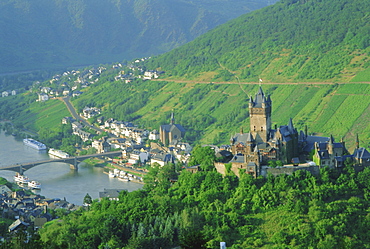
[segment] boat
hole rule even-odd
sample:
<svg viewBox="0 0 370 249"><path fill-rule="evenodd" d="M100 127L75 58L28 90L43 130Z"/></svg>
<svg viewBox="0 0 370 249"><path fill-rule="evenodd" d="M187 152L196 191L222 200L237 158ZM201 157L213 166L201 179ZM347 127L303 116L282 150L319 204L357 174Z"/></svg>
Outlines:
<svg viewBox="0 0 370 249"><path fill-rule="evenodd" d="M68 153L64 152L63 151L52 148L50 148L48 152L49 155L59 158L68 158L70 157Z"/></svg>
<svg viewBox="0 0 370 249"><path fill-rule="evenodd" d="M120 170L115 168L114 170L114 174L118 176L120 174Z"/></svg>
<svg viewBox="0 0 370 249"><path fill-rule="evenodd" d="M116 177L116 173L115 175L113 171L110 171L108 175L111 179L112 178Z"/></svg>
<svg viewBox="0 0 370 249"><path fill-rule="evenodd" d="M27 139L23 139L23 143L28 146L35 149L40 150L46 150L46 145L40 142L30 138L25 138Z"/></svg>
<svg viewBox="0 0 370 249"><path fill-rule="evenodd" d="M28 182L28 187L34 189L41 189L41 185L38 181L32 180L33 181Z"/></svg>
<svg viewBox="0 0 370 249"><path fill-rule="evenodd" d="M29 182L29 178L26 176L19 173L16 173L16 175L14 177L15 182L18 183L25 184Z"/></svg>
<svg viewBox="0 0 370 249"><path fill-rule="evenodd" d="M127 181L128 183L129 179L127 176L119 176L118 179L119 180L123 181Z"/></svg>

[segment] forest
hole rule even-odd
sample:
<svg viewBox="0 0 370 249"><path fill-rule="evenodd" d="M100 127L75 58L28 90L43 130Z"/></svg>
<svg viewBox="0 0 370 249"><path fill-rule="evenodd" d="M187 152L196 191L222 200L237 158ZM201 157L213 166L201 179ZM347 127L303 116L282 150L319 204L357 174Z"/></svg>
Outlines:
<svg viewBox="0 0 370 249"><path fill-rule="evenodd" d="M149 67L166 71L168 78L177 79L190 79L208 81L238 81L257 82L260 77L266 82L312 82L333 81L338 82L361 81L369 81L369 59L370 43L368 36L370 30L368 14L370 10L367 0L356 0L352 1L342 0L333 1L327 0L309 0L305 1L287 0L282 0L271 6L248 13L219 26L203 35L188 43L167 53L154 57L145 64Z"/></svg>
<svg viewBox="0 0 370 249"><path fill-rule="evenodd" d="M184 248L218 248L221 241L226 242L228 248L350 248L368 248L370 244L370 203L370 169L366 168L357 174L349 164L340 172L334 169L322 168L319 175L315 176L304 170L297 171L290 175L283 175L254 178L244 173L238 178L231 171L222 176L213 167L214 153L211 148L197 146L192 157L192 163L199 163L202 170L196 173L191 173L172 164L161 167L154 165L146 177L144 189L132 192L122 191L118 201L111 201L107 199L95 200L88 209L81 209L46 224L39 232L39 237L34 237L30 244L39 248L171 248L177 246Z"/></svg>

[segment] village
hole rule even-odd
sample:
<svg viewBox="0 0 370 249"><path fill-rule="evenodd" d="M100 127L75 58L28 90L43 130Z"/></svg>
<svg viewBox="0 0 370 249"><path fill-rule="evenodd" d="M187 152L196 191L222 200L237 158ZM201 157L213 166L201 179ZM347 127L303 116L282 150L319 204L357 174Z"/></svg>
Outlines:
<svg viewBox="0 0 370 249"><path fill-rule="evenodd" d="M291 173L296 170L305 169L315 174L324 166L340 169L347 163L352 163L357 170L370 165L370 154L365 148L361 147L357 136L356 147L352 153L347 150L344 141L337 142L332 136L325 137L310 135L307 130L299 131L294 127L294 123L291 118L286 125L271 127L271 106L272 101L269 95L266 95L261 87L255 96L250 96L249 107L250 119L250 131L237 133L230 140L230 145L210 145L214 150L216 155L221 159L215 165L219 172L225 172L225 164L230 163L235 174L239 175L240 168L255 177L261 175L266 176L270 173L274 175L285 173ZM186 129L175 122L175 113L172 114L168 124L162 124L158 129L150 130L140 128L131 122L116 120L110 117L105 117L101 109L93 106L86 106L78 116L63 118L62 124L71 124L73 133L81 138L83 142L91 141L91 147L98 153L107 152L113 150L122 150L122 159L118 162L127 166L137 166L144 167L156 163L162 166L168 163L180 163L186 167L193 147L184 140ZM38 101L45 101L49 98L60 96L76 97L83 93L77 89L83 89L98 81L99 77L106 68L101 66L80 72L75 70L65 72L61 75L56 75L50 81L51 87L40 87L36 88L39 95ZM146 80L157 78L163 73L153 70L144 70L136 64L149 58L138 59L127 65L119 63L113 65L111 70L118 70L115 80L127 84L137 77ZM97 139L95 138L104 132L108 136ZM87 122L90 120L96 120L93 124ZM57 90L64 87L63 91L57 92ZM67 105L67 98L63 98Z"/></svg>
<svg viewBox="0 0 370 249"><path fill-rule="evenodd" d="M230 138L230 145L209 145L214 151L216 157L215 168L220 174L225 174L228 168L238 176L243 173L248 174L254 177L284 174L291 174L298 170L305 170L318 175L321 167L328 167L340 171L349 164L357 171L361 171L365 167L370 166L370 154L365 147L360 147L358 136L356 142L356 148L352 153L348 151L342 138L339 143L332 137L323 137L308 134L307 129L299 132L295 127L292 119L288 120L287 125L271 127L271 112L272 102L270 95L266 95L261 86L255 96L250 96L249 107L250 128L249 132L240 131ZM172 112L169 122L153 130L140 128L132 122L117 120L110 117L104 117L102 110L96 107L86 107L77 116L65 117L60 121L65 125L71 125L73 135L79 136L83 142L88 142L84 149L93 149L97 154L116 150L122 152L122 156L114 159L110 162L111 171L118 170L131 169L130 176L141 183L142 177L135 176L135 171L144 173L154 164L161 166L171 163L180 165L187 170L194 173L203 169L198 165L188 165L193 147L188 143L184 141L186 130L182 125L175 122L175 113ZM13 191L5 185L1 185L1 199L3 216L16 220L8 227L9 232L15 231L22 227L36 229L42 226L46 222L56 218L58 212L68 212L76 210L80 207L59 199L48 199L36 194L23 191ZM99 80L99 76L106 68L100 67L82 72L72 70L53 77L49 84L56 86L61 90L51 87L38 87L38 102L47 101L51 98L61 96L76 97L84 93L78 90L85 88ZM117 201L121 189L107 189L99 193L99 197ZM132 72L125 73L122 69L115 78L128 85L134 77ZM159 77L160 72L154 71L141 71L141 77L146 80ZM63 81L66 77L72 81L72 76L76 78L72 87ZM142 70L138 67L130 66L130 71ZM87 122L94 117L97 122L93 123ZM113 68L121 68L122 64L116 64ZM101 137L102 132L107 135Z"/></svg>

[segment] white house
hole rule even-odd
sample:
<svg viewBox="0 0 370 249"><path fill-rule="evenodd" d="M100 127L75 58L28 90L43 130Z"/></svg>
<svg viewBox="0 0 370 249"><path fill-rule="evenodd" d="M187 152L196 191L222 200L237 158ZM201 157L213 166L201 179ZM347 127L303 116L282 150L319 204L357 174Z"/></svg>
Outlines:
<svg viewBox="0 0 370 249"><path fill-rule="evenodd" d="M149 136L149 140L158 140L160 138L159 133L157 130L154 130L150 132Z"/></svg>
<svg viewBox="0 0 370 249"><path fill-rule="evenodd" d="M2 97L8 97L10 95L10 91L6 91L2 92Z"/></svg>
<svg viewBox="0 0 370 249"><path fill-rule="evenodd" d="M49 96L47 94L41 93L39 95L38 101L42 102L45 101L49 100Z"/></svg>

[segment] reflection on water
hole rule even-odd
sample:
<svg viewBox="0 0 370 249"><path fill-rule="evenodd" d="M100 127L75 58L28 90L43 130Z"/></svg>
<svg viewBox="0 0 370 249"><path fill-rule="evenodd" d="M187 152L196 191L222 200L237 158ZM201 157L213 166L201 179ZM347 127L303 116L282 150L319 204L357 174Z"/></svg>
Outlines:
<svg viewBox="0 0 370 249"><path fill-rule="evenodd" d="M108 175L103 173L104 169L102 168L87 166L83 163L80 164L78 172L71 170L69 164L57 162L59 163L49 163L36 166L24 172L31 180L38 180L42 185L42 189L36 192L48 198L66 198L67 201L78 205L82 204L84 196L88 193L94 199L99 198L99 192L104 191L105 188L126 189L132 191L141 188L142 184L130 182L123 182L116 179L109 178ZM48 153L41 153L24 145L22 141L16 141L13 136L8 136L0 132L0 167L13 164L44 160L49 158ZM14 172L5 170L0 170L0 176L5 178L10 181L13 181Z"/></svg>

